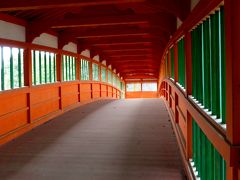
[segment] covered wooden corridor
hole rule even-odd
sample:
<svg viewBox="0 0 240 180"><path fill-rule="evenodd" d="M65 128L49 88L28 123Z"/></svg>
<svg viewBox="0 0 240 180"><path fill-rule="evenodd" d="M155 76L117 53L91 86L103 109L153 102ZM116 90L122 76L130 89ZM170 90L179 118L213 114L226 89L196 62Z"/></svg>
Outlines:
<svg viewBox="0 0 240 180"><path fill-rule="evenodd" d="M96 102L70 111L37 128L0 148L0 180L24 180L28 179L41 180L51 180L55 179L60 180L120 180L124 179L129 180L134 180L185 179L183 165L180 154L168 114L163 101L160 99L137 99L133 100L119 100L121 101L108 100Z"/></svg>
<svg viewBox="0 0 240 180"><path fill-rule="evenodd" d="M0 2L0 180L15 179L33 180L38 179L102 179L106 180L159 179L222 180L240 180L240 22L240 0L6 0Z"/></svg>

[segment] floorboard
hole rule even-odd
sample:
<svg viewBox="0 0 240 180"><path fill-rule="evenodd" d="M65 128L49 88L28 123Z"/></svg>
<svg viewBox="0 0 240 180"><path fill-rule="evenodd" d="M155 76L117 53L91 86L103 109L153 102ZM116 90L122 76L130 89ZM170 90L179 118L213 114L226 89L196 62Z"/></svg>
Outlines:
<svg viewBox="0 0 240 180"><path fill-rule="evenodd" d="M185 179L183 168L177 143L171 125L167 111L161 99L132 99L130 100L121 100L115 101L111 100L101 101L86 105L70 111L58 117L20 137L0 147L0 179L3 180L160 180L162 179L171 180Z"/></svg>

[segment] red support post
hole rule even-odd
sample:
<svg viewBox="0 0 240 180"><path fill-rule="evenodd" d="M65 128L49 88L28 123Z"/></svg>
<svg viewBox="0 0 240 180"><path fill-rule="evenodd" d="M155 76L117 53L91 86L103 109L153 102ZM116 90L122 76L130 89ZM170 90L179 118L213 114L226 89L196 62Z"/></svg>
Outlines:
<svg viewBox="0 0 240 180"><path fill-rule="evenodd" d="M239 146L240 144L240 113L240 73L239 69L240 65L240 43L239 45L240 39L240 25L239 21L240 13L240 0L225 0L224 10L225 18L226 40L226 96L227 94L226 103L226 121L227 125L226 136L227 140L234 146ZM230 167L227 162L227 179L240 179L239 171L238 167ZM238 157L233 157L233 159L238 160Z"/></svg>

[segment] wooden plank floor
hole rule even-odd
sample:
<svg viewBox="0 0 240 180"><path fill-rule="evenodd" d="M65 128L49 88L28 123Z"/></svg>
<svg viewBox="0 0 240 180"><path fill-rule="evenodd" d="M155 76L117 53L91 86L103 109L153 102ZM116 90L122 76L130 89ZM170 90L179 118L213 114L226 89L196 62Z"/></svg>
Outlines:
<svg viewBox="0 0 240 180"><path fill-rule="evenodd" d="M0 179L3 180L163 180L161 179L172 180L185 179L180 154L167 112L161 99L133 99L115 101L109 100L96 102L76 109L68 112L41 126L5 145L0 148Z"/></svg>

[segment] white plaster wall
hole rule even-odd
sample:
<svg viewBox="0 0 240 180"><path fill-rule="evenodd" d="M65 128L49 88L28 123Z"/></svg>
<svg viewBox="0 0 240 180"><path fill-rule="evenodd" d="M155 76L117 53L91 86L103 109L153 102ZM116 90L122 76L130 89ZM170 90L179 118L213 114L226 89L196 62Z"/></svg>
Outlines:
<svg viewBox="0 0 240 180"><path fill-rule="evenodd" d="M54 48L58 48L58 38L55 36L49 34L43 33L39 36L41 37L36 37L33 41L32 43L35 44L41 45Z"/></svg>
<svg viewBox="0 0 240 180"><path fill-rule="evenodd" d="M106 60L103 60L102 63L104 65L106 65Z"/></svg>
<svg viewBox="0 0 240 180"><path fill-rule="evenodd" d="M15 24L0 20L0 38L6 39L19 41L24 42L26 41L26 36L25 34L26 30L24 26L17 25Z"/></svg>
<svg viewBox="0 0 240 180"><path fill-rule="evenodd" d="M177 19L177 29L182 25L182 21L178 18Z"/></svg>
<svg viewBox="0 0 240 180"><path fill-rule="evenodd" d="M97 55L93 57L93 60L95 60L99 62L100 60L100 59L99 55Z"/></svg>
<svg viewBox="0 0 240 180"><path fill-rule="evenodd" d="M68 44L63 47L63 50L75 53L77 53L77 44L70 42Z"/></svg>
<svg viewBox="0 0 240 180"><path fill-rule="evenodd" d="M87 49L83 51L82 50L81 55L91 58L90 57L90 50Z"/></svg>
<svg viewBox="0 0 240 180"><path fill-rule="evenodd" d="M193 10L195 6L199 3L200 0L191 0L191 10Z"/></svg>

